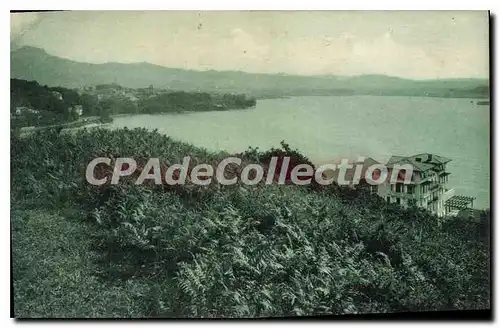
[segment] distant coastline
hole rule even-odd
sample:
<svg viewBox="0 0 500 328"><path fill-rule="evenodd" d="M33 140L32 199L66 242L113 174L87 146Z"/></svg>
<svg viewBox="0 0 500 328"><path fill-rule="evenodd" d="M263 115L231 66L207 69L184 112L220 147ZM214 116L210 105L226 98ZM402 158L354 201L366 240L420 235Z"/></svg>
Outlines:
<svg viewBox="0 0 500 328"><path fill-rule="evenodd" d="M43 49L28 46L11 51L11 77L30 81L35 80L43 85L54 86L63 86L69 88L81 88L85 86L114 83L127 88L137 89L152 86L156 89L164 89L173 91L219 93L245 93L256 99L265 99L295 96L334 96L363 95L398 96L422 96L431 97L485 99L489 97L489 82L487 78L465 78L422 80L414 80L391 76L374 74L354 76L316 75L309 76L301 75L252 73L237 71L200 71L166 67L145 63L124 64L116 63L92 64L63 59L46 53Z"/></svg>

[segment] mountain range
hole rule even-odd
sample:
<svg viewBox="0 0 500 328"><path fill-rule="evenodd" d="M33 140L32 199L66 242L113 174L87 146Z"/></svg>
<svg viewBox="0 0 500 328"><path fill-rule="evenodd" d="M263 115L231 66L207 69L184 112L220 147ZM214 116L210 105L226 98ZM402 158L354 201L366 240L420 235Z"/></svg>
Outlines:
<svg viewBox="0 0 500 328"><path fill-rule="evenodd" d="M271 97L313 95L376 95L399 96L418 96L484 98L489 98L489 84L487 79L464 78L460 79L412 80L382 75L365 75L349 77L329 75L309 76L278 74L249 73L237 71L199 71L165 67L148 63L111 63L95 64L78 62L50 55L44 49L28 46L11 51L11 77L30 81L34 80L43 85L74 88L91 85L115 83L125 87L138 88L152 85L156 88L191 91L246 93L255 97Z"/></svg>

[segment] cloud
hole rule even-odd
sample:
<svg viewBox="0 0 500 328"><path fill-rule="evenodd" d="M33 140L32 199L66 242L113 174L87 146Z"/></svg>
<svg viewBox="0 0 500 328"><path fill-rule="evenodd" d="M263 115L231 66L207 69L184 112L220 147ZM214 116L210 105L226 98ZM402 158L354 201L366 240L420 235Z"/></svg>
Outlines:
<svg viewBox="0 0 500 328"><path fill-rule="evenodd" d="M480 58L481 52L460 45L432 44L428 44L424 43L412 45L399 43L394 40L392 31L389 31L384 34L370 40L357 40L352 43L352 50L350 58L345 68L348 72L360 74L385 74L395 76L410 76L414 78L428 78L431 71L435 77L458 77L472 75L477 71L477 64L483 62L487 63L487 58Z"/></svg>
<svg viewBox="0 0 500 328"><path fill-rule="evenodd" d="M240 56L246 58L261 58L267 55L269 50L269 46L261 44L255 41L254 37L250 34L239 28L235 28L231 30L231 35L234 48L235 52L240 52Z"/></svg>
<svg viewBox="0 0 500 328"><path fill-rule="evenodd" d="M308 13L248 12L243 13L225 12L204 12L202 16L195 12L63 12L59 13L11 14L11 47L20 43L44 48L48 53L73 60L96 63L112 61L123 62L149 62L163 66L193 69L236 70L267 73L356 75L365 74L383 74L411 78L465 77L485 77L488 73L488 33L486 12L474 14L470 12L458 13L453 12L416 14L403 12L393 13L364 13L354 12L347 14L315 12Z"/></svg>
<svg viewBox="0 0 500 328"><path fill-rule="evenodd" d="M41 21L41 16L37 13L12 13L10 16L10 30L11 40L10 42L11 46L11 50L16 49L19 45L20 40L25 33L32 29L36 28Z"/></svg>

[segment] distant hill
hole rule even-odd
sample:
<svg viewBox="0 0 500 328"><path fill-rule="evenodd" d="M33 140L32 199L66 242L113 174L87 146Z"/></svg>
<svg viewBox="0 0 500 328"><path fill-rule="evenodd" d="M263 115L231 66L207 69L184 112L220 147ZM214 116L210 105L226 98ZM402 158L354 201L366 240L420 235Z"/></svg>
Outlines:
<svg viewBox="0 0 500 328"><path fill-rule="evenodd" d="M293 96L304 95L352 95L356 94L373 95L386 95L489 98L488 79L450 79L418 81L380 75L365 75L352 77L328 76L303 76L280 74L260 74L231 71L200 71L169 68L148 63L123 64L119 63L92 64L72 61L47 54L43 49L26 46L11 52L11 78L38 81L41 85L62 86L73 88L88 85L115 83L126 87L135 88L152 86L159 88L188 91L227 92L246 93L255 97Z"/></svg>

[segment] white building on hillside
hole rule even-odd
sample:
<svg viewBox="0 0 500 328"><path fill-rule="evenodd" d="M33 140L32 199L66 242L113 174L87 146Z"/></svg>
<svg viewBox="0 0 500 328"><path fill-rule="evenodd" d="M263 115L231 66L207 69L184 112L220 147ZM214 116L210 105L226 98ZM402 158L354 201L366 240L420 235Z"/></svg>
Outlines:
<svg viewBox="0 0 500 328"><path fill-rule="evenodd" d="M83 114L83 106L81 105L76 105L73 107L68 107L68 112L73 112L77 114L78 116L82 116Z"/></svg>
<svg viewBox="0 0 500 328"><path fill-rule="evenodd" d="M378 186L378 195L382 197L391 203L395 203L405 207L414 205L428 209L439 216L449 215L446 203L454 194L454 189L449 189L447 185L448 177L450 173L446 171L446 164L452 160L441 156L426 153L408 157L396 156L392 156L386 164L389 171L389 177L391 176L393 166L408 164L414 167L410 184L404 184L404 170L395 184L385 183Z"/></svg>
<svg viewBox="0 0 500 328"><path fill-rule="evenodd" d="M325 179L331 179L342 185L345 181L349 181L349 186L353 188L364 188L381 197L388 202L397 204L405 208L412 206L424 208L440 216L455 216L461 211L470 211L473 206L474 197L455 195L455 190L448 187L448 178L450 174L447 170L446 166L451 160L442 156L425 153L407 157L401 156L392 156L386 164L382 164L371 158L366 158L361 161L353 162L351 168L346 170L342 180L338 177L341 172L337 169L323 173ZM367 179L367 175L377 182L380 178L385 180L380 184L371 184ZM356 181L355 169L359 165L363 166ZM384 179L384 173L380 170L387 167L387 175ZM393 174L397 175L392 179ZM411 176L409 171L411 169Z"/></svg>

